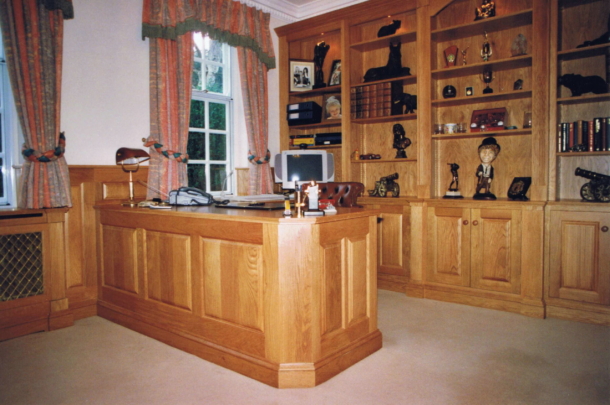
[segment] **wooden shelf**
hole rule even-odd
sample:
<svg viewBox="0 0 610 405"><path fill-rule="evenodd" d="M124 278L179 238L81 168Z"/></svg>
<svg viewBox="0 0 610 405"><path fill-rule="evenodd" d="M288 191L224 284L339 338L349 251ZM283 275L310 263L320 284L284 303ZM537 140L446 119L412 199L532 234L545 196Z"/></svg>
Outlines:
<svg viewBox="0 0 610 405"><path fill-rule="evenodd" d="M408 42L412 42L416 40L416 31L410 31L408 32L400 32L393 35L388 36L360 42L351 45L351 49L366 52L378 49L388 48L391 42L394 42L398 40L403 44Z"/></svg>
<svg viewBox="0 0 610 405"><path fill-rule="evenodd" d="M605 94L586 94L581 96L575 97L566 97L557 99L557 104L562 105L573 104L588 103L606 101L610 100L610 92Z"/></svg>
<svg viewBox="0 0 610 405"><path fill-rule="evenodd" d="M500 31L516 27L528 25L532 23L532 9L528 9L522 11L501 16L493 17L465 24L438 29L431 32L433 41L441 42L456 39L478 35L485 31L489 33Z"/></svg>
<svg viewBox="0 0 610 405"><path fill-rule="evenodd" d="M403 85L406 84L413 84L417 82L417 75L411 75L407 76L404 76L369 82L364 82L356 84L351 85L352 88L383 83L388 82L398 81L402 81Z"/></svg>
<svg viewBox="0 0 610 405"><path fill-rule="evenodd" d="M307 145L309 146L303 150L312 149L341 149L342 145L340 144L336 144L334 145ZM301 148L297 146L290 146L289 149L292 150L299 150L303 148Z"/></svg>
<svg viewBox="0 0 610 405"><path fill-rule="evenodd" d="M444 79L481 74L487 69L491 69L494 71L500 71L527 67L532 65L532 55L523 55L506 59L492 60L485 62L477 63L464 66L458 66L449 68L437 69L432 71L432 80Z"/></svg>
<svg viewBox="0 0 610 405"><path fill-rule="evenodd" d="M407 114L388 116L369 118L360 118L351 120L352 123L361 124L369 124L385 122L391 122L408 120L412 120L417 118L417 113Z"/></svg>
<svg viewBox="0 0 610 405"><path fill-rule="evenodd" d="M319 123L309 124L297 125L289 126L289 129L310 129L324 127L334 127L341 126L341 120L332 121L326 120L328 121L323 121Z"/></svg>
<svg viewBox="0 0 610 405"><path fill-rule="evenodd" d="M493 136L522 136L531 135L532 133L531 129L518 129L514 130L487 131L481 132L473 132L454 134L446 135L448 134L433 134L431 138L438 140L454 139L467 138L486 137Z"/></svg>
<svg viewBox="0 0 610 405"><path fill-rule="evenodd" d="M317 89L309 90L301 92L290 92L288 96L295 97L310 97L330 93L341 93L341 88L340 84L335 86L329 86Z"/></svg>
<svg viewBox="0 0 610 405"><path fill-rule="evenodd" d="M557 54L558 60L570 60L603 55L607 52L610 47L610 43L609 43L579 48L571 49L563 51L559 51Z"/></svg>
<svg viewBox="0 0 610 405"><path fill-rule="evenodd" d="M610 156L610 151L596 151L594 152L560 152L556 153L557 156L562 157L577 157L598 156Z"/></svg>
<svg viewBox="0 0 610 405"><path fill-rule="evenodd" d="M532 96L532 90L516 90L518 91L509 92L486 94L476 96L460 97L438 100L432 100L431 105L438 107L445 107L461 105L473 104L488 101L503 100L527 98Z"/></svg>
<svg viewBox="0 0 610 405"><path fill-rule="evenodd" d="M383 159L361 159L357 160L353 159L349 161L352 163L358 164L381 163L395 163L412 162L416 162L417 160L416 158L398 159L385 159L381 158Z"/></svg>

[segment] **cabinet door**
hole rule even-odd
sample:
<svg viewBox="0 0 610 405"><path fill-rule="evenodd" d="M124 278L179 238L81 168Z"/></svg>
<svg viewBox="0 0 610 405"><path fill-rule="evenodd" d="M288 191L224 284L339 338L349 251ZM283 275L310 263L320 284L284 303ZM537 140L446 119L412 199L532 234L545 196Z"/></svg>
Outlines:
<svg viewBox="0 0 610 405"><path fill-rule="evenodd" d="M471 286L476 288L511 293L520 293L521 253L521 210L472 209L471 245L472 249L471 278Z"/></svg>
<svg viewBox="0 0 610 405"><path fill-rule="evenodd" d="M550 249L549 296L552 297L606 305L610 305L610 230L610 213L588 212L559 212L551 212L550 241Z"/></svg>
<svg viewBox="0 0 610 405"><path fill-rule="evenodd" d="M468 286L470 278L470 209L442 207L435 207L428 210L428 259L426 275L427 281L464 286Z"/></svg>
<svg viewBox="0 0 610 405"><path fill-rule="evenodd" d="M408 261L409 245L408 241L409 229L408 206L385 206L381 208L381 213L380 217L384 219L379 223L378 234L378 272L380 273L401 276L408 276Z"/></svg>

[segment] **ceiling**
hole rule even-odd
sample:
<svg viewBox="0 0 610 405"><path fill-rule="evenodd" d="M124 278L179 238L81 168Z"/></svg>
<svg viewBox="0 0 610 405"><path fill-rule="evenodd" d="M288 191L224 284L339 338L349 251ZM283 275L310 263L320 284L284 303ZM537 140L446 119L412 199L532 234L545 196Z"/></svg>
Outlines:
<svg viewBox="0 0 610 405"><path fill-rule="evenodd" d="M275 17L288 22L293 22L305 19L335 10L363 2L368 0L240 0L241 2L261 9L269 13Z"/></svg>

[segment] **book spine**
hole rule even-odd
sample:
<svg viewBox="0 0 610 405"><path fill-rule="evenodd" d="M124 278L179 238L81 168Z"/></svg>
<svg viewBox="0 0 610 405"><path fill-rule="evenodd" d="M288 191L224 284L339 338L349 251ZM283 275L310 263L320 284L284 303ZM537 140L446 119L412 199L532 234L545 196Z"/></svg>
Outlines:
<svg viewBox="0 0 610 405"><path fill-rule="evenodd" d="M590 152L594 151L594 120L592 120L588 122L588 126L587 137L588 137L587 144L587 150Z"/></svg>
<svg viewBox="0 0 610 405"><path fill-rule="evenodd" d="M593 119L594 127L594 151L602 151L603 139L602 141L603 131L602 127L603 119L600 117L598 117Z"/></svg>
<svg viewBox="0 0 610 405"><path fill-rule="evenodd" d="M575 123L571 122L569 123L568 124L568 150L571 151L574 145L574 124Z"/></svg>
<svg viewBox="0 0 610 405"><path fill-rule="evenodd" d="M604 137L606 141L606 151L610 151L610 117L604 117L602 121L602 130Z"/></svg>
<svg viewBox="0 0 610 405"><path fill-rule="evenodd" d="M566 152L568 151L569 143L569 124L567 123L562 123L562 152Z"/></svg>

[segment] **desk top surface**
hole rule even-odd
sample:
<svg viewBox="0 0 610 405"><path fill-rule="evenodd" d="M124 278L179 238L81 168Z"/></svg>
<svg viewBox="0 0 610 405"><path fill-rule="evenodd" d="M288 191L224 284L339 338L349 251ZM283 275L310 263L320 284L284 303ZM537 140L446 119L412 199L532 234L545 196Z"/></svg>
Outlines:
<svg viewBox="0 0 610 405"><path fill-rule="evenodd" d="M173 206L168 209L135 208L112 204L101 204L94 207L101 211L107 211L126 213L126 212L141 215L177 216L182 217L186 216L196 218L205 218L234 221L274 222L277 223L297 223L301 222L316 223L321 223L339 221L355 218L371 216L378 216L379 210L358 208L337 208L337 214L321 216L308 216L300 218L295 218L296 214L293 209L293 217L284 218L282 210L275 210L267 211L263 210L241 209L219 208L212 206Z"/></svg>

